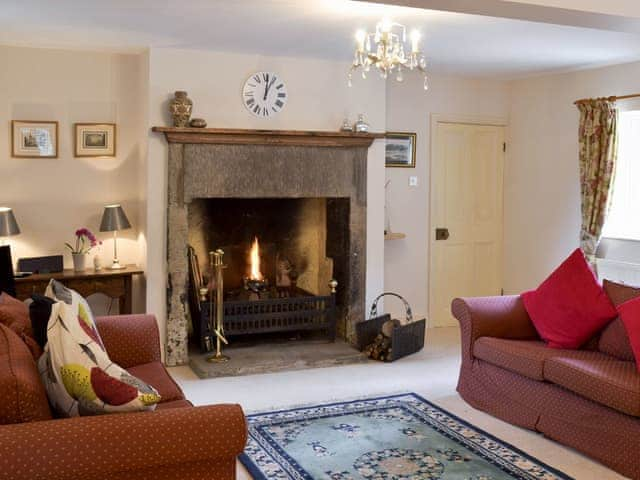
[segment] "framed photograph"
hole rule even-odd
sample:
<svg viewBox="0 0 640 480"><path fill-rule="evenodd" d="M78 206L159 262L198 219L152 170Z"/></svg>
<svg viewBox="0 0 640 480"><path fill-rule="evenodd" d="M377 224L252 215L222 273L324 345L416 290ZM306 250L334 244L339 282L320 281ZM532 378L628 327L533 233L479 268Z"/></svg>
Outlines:
<svg viewBox="0 0 640 480"><path fill-rule="evenodd" d="M387 132L385 135L385 167L397 167L414 168L416 160L416 133L402 132Z"/></svg>
<svg viewBox="0 0 640 480"><path fill-rule="evenodd" d="M22 158L58 158L58 121L34 121L12 120L12 156Z"/></svg>
<svg viewBox="0 0 640 480"><path fill-rule="evenodd" d="M116 125L112 123L75 123L75 157L113 157L116 153Z"/></svg>

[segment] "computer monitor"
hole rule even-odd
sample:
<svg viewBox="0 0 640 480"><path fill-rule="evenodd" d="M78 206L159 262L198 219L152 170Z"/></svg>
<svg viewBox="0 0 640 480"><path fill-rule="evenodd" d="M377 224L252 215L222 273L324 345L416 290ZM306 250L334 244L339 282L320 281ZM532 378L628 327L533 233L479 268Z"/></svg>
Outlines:
<svg viewBox="0 0 640 480"><path fill-rule="evenodd" d="M0 246L0 292L5 292L12 296L16 296L13 267L11 255L11 251L9 246Z"/></svg>

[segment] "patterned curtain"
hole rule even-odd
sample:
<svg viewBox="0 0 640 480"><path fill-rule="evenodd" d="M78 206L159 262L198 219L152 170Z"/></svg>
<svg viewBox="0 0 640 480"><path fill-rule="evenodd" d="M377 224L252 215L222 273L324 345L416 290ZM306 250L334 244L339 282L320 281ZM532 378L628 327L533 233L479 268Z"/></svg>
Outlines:
<svg viewBox="0 0 640 480"><path fill-rule="evenodd" d="M578 102L580 113L579 142L579 156L581 191L582 218L581 235L581 248L591 263L595 266L595 256L610 203L617 156L617 122L618 112L614 102L607 99L595 99Z"/></svg>

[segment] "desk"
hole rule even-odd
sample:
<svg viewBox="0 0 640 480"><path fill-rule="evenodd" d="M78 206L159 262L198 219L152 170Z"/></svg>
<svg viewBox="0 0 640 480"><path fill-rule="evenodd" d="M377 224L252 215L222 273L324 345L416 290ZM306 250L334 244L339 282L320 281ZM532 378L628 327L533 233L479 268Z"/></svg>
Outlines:
<svg viewBox="0 0 640 480"><path fill-rule="evenodd" d="M64 270L63 272L47 274L34 274L24 278L15 278L17 299L26 300L33 294L44 294L47 285L51 279L56 279L69 288L75 290L84 297L97 293L101 293L113 299L119 299L119 314L132 314L132 276L145 273L137 267L131 265L121 270L114 270L104 269L96 272L92 269L81 272L76 272L72 270Z"/></svg>

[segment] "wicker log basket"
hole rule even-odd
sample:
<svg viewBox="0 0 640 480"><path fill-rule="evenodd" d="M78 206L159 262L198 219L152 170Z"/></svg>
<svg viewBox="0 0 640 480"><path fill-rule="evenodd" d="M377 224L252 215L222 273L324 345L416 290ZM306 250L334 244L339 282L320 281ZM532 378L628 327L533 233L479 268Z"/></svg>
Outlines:
<svg viewBox="0 0 640 480"><path fill-rule="evenodd" d="M374 301L370 311L370 319L356 324L357 344L358 349L366 353L370 358L387 362L391 362L419 351L424 347L426 319L414 321L410 305L401 295L391 292L386 292L379 295ZM404 322L397 319L392 319L389 314L378 316L378 301L385 296L395 296L403 302L406 312L406 318Z"/></svg>

